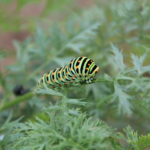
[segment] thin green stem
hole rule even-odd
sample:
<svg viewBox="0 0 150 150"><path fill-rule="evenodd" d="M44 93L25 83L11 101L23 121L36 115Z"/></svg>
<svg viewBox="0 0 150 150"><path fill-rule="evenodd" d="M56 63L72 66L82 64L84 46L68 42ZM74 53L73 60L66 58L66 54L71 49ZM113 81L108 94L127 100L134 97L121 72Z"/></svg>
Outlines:
<svg viewBox="0 0 150 150"><path fill-rule="evenodd" d="M31 92L22 96L18 97L10 102L8 102L2 106L0 108L0 112L1 112L6 109L11 107L21 102L29 100L30 98L34 96L35 95ZM62 110L63 112L66 116L67 118L68 112L67 108L66 110L67 106L66 108L68 97L67 99L67 95L68 89L64 89L64 91L62 99L63 110ZM93 80L91 84L95 83L104 82L111 82L105 79L96 79L94 80ZM81 83L81 85L85 85L88 83L84 82L86 83Z"/></svg>
<svg viewBox="0 0 150 150"><path fill-rule="evenodd" d="M112 81L107 80L103 78L101 79L94 79L90 84L102 82L114 82ZM85 82L81 83L81 85L88 85L86 84L88 83Z"/></svg>
<svg viewBox="0 0 150 150"><path fill-rule="evenodd" d="M68 100L67 95L68 89L64 89L64 91L62 99L62 103L63 107L62 108L64 109L62 109L64 116L64 126L63 131L65 134L67 121L68 114L67 101Z"/></svg>
<svg viewBox="0 0 150 150"><path fill-rule="evenodd" d="M64 89L64 91L62 99L63 111L64 115L68 116L66 115L68 115L67 108L66 110L67 106L66 108L67 102L67 98L68 100L67 95L68 89Z"/></svg>
<svg viewBox="0 0 150 150"><path fill-rule="evenodd" d="M1 112L6 109L11 107L21 102L29 100L30 98L34 96L35 95L31 92L28 93L22 96L18 97L15 99L7 103L0 107L0 112Z"/></svg>

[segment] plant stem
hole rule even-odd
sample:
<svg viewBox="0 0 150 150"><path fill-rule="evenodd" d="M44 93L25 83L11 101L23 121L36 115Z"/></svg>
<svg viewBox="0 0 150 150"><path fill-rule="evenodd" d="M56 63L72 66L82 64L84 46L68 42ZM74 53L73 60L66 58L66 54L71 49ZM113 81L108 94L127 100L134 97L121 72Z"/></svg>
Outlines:
<svg viewBox="0 0 150 150"><path fill-rule="evenodd" d="M90 84L102 82L114 82L112 81L107 80L103 78L101 79L94 79ZM81 83L81 85L88 85L86 84L88 83L85 82Z"/></svg>
<svg viewBox="0 0 150 150"><path fill-rule="evenodd" d="M67 121L68 114L67 101L68 97L67 99L67 95L68 89L64 89L64 91L62 99L62 106L63 104L62 108L64 109L62 109L64 116L64 126L63 131L65 134Z"/></svg>
<svg viewBox="0 0 150 150"><path fill-rule="evenodd" d="M66 115L67 117L68 113L66 108L67 102L67 98L68 100L67 95L68 89L64 89L64 91L62 99L63 111L64 115Z"/></svg>
<svg viewBox="0 0 150 150"><path fill-rule="evenodd" d="M34 96L35 95L31 92L29 93L28 93L22 96L18 97L10 102L7 103L0 107L0 112L1 112L6 109L15 105L21 102L29 100L30 98ZM67 95L68 89L65 89L63 95L62 100L63 106L63 110L64 116L65 114L67 118L68 112L67 108L66 110L67 106L66 108L67 102L67 98L68 100ZM111 82L105 79L96 79L94 80L93 80L91 84L93 83L106 82ZM85 85L88 83L84 82L86 83L81 83L81 85Z"/></svg>
<svg viewBox="0 0 150 150"><path fill-rule="evenodd" d="M35 95L31 92L28 93L22 96L18 97L15 99L7 103L0 107L0 112L1 112L6 109L15 105L21 102L29 100L30 98L34 96Z"/></svg>

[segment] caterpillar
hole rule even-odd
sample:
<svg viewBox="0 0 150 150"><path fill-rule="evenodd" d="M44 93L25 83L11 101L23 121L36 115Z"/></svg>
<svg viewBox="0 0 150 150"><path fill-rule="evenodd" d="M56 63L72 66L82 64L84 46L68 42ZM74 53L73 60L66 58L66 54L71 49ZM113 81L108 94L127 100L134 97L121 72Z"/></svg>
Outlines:
<svg viewBox="0 0 150 150"><path fill-rule="evenodd" d="M54 90L56 89L60 89L65 87L74 86L79 84L83 82L90 83L94 79L95 75L99 72L99 68L92 59L83 56L75 58L70 61L69 65L59 68L57 68L48 72L43 75L38 82L38 86L39 88L43 88L45 82L45 85L49 88Z"/></svg>

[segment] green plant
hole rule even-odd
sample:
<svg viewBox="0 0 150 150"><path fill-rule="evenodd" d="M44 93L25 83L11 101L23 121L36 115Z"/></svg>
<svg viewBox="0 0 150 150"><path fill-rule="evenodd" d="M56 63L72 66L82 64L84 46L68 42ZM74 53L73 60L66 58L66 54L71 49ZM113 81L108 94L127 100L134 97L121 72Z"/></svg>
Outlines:
<svg viewBox="0 0 150 150"><path fill-rule="evenodd" d="M35 35L22 43L14 42L17 52L17 59L15 64L8 66L6 71L0 74L0 80L3 90L0 111L0 125L4 123L5 118L9 116L9 110L11 109L13 113L12 117L12 121L23 115L25 116L20 123L16 123L12 126L11 135L5 130L6 135L1 142L2 147L6 149L39 149L43 150L50 149L50 145L54 149L83 149L138 150L143 150L150 146L149 135L149 113L150 86L149 79L150 75L149 52L149 29L150 25L149 18L150 9L148 9L150 2L143 3L131 1L126 1L100 9L99 7L93 8L87 12L83 12L83 15L73 15L65 25L54 24L46 33L38 26ZM78 87L66 89L63 93L57 92L47 88L43 89L37 89L35 94L31 93L18 97L14 97L12 91L17 82L32 91L35 89L38 79L43 73L60 66L66 65L71 59L83 55L92 58L100 68L99 76L89 85L82 85ZM5 53L1 53L1 59ZM131 51L131 57L128 56ZM42 109L42 112L38 111ZM123 145L120 140L124 143Z"/></svg>
<svg viewBox="0 0 150 150"><path fill-rule="evenodd" d="M93 149L103 149L107 147L113 147L113 137L117 138L117 134L113 133L114 131L103 122L96 120L95 121L91 118L87 118L87 116L78 109L71 108L72 103L73 104L79 105L83 105L87 104L78 99L68 99L67 96L67 92L65 89L64 94L58 93L54 95L58 95L57 94L62 96L62 100L61 100L54 105L49 106L44 108L43 110L46 114L47 118L46 122L38 118L37 117L36 122L28 122L24 124L20 124L20 126L14 130L14 134L12 134L12 141L13 141L11 145L12 149L17 149L21 147L22 147L22 149L58 149ZM53 94L52 90L47 89L49 94ZM102 134L97 134L97 132L101 133Z"/></svg>

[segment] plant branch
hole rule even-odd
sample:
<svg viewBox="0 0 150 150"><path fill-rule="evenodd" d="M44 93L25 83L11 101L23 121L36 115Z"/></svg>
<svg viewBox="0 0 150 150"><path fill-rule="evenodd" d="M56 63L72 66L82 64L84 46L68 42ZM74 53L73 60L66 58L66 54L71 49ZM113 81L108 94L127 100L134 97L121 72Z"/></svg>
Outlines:
<svg viewBox="0 0 150 150"><path fill-rule="evenodd" d="M90 84L102 82L114 82L112 81L107 80L103 78L101 79L94 79ZM88 85L86 84L88 83L85 82L81 83L81 85Z"/></svg>
<svg viewBox="0 0 150 150"><path fill-rule="evenodd" d="M6 109L11 107L21 102L29 100L30 98L34 96L35 95L31 92L29 93L28 93L22 96L18 97L15 99L9 102L8 102L2 106L0 108L0 112L1 112ZM91 84L95 83L104 82L111 82L105 79L96 79L94 80L93 80ZM67 89L65 89L63 98L62 99L68 98L67 97ZM81 83L81 85L85 85L88 83L85 82L83 83Z"/></svg>
<svg viewBox="0 0 150 150"><path fill-rule="evenodd" d="M65 134L66 128L66 127L68 115L67 101L68 100L67 95L68 89L64 89L64 91L62 99L62 111L64 115L64 126L63 131Z"/></svg>
<svg viewBox="0 0 150 150"><path fill-rule="evenodd" d="M35 95L31 92L28 93L22 96L18 97L15 99L7 103L0 107L0 112L1 112L6 109L11 107L21 102L29 100L30 98L34 96Z"/></svg>

